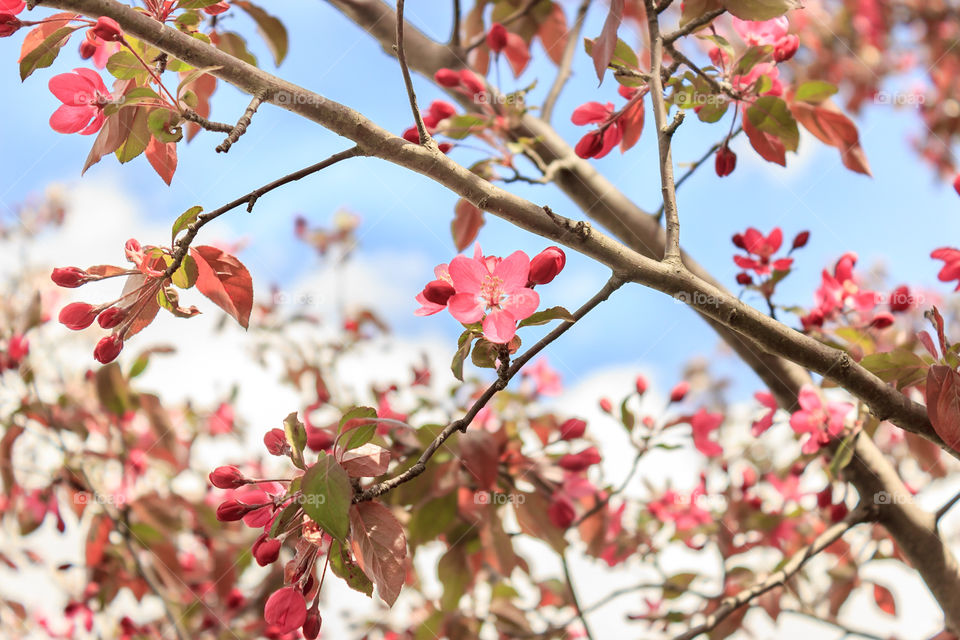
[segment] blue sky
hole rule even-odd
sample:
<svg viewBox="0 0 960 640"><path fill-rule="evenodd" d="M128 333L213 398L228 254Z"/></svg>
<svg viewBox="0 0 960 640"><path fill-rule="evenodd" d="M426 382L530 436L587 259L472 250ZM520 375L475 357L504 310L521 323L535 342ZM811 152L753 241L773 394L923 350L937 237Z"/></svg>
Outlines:
<svg viewBox="0 0 960 640"><path fill-rule="evenodd" d="M683 244L702 264L733 288L732 234L752 225L766 231L780 225L788 239L803 228L813 232L809 246L797 255L796 270L780 289L781 304L809 304L821 268L846 251L857 251L864 267L882 261L894 281L929 285L946 294L950 288L934 279L939 265L927 257L936 246L958 244L957 196L948 185L940 184L909 148L908 136L923 125L911 110L869 106L856 121L875 176L872 180L843 169L838 153L806 135L801 141L801 157L789 156L787 170L762 162L740 139L733 144L740 163L733 175L720 181L708 165L682 187L679 198ZM326 224L336 209L344 206L363 216L360 256L416 254L424 263L423 283L431 278L431 265L448 261L456 253L448 232L455 196L423 177L376 160L353 160L263 198L252 215L236 211L205 230L208 239L244 236L254 241L242 256L260 285L297 280L318 266L312 251L292 240L292 219L305 214L313 224ZM107 156L84 177L119 189L141 205L150 221L170 221L195 203L211 209L259 185L348 147L349 142L270 105L262 107L249 131L227 155L213 152L220 134L203 134L180 150L180 164L171 188L163 184L142 157L123 167ZM280 13L290 31L290 54L279 71L286 78L354 108L397 134L411 123L399 70L376 43L326 4L315 0L286 0ZM568 382L606 366L633 364L663 372L663 384L671 385L690 356L716 351L716 337L695 315L661 294L634 287L620 292L551 348ZM45 85L50 77L79 65L73 42L50 69L38 71L21 86L15 61L22 37L0 39L0 88L4 126L0 127L0 215L11 216L14 204L52 182L75 183L93 138L52 132L46 120L58 104ZM655 209L660 188L650 121L640 144L623 157L616 152L595 164L617 187L645 208ZM555 123L571 144L585 131L569 123L569 113L587 100L622 103L610 78L598 90L589 60L581 53L574 66L575 75L556 108ZM606 270L572 254L565 273L541 292L545 303L577 308L606 279ZM409 289L409 308L387 318L399 333L413 337L443 334L453 340L460 326L445 314L423 319L412 316L416 282L396 282ZM487 253L505 254L520 247L532 255L548 244L489 215L479 238ZM678 163L693 161L728 129L729 119L708 127L690 118L677 133L674 157ZM446 37L450 27L445 3L410 2L408 15L431 36ZM515 82L505 66L501 71L507 91L540 80L531 101L539 104L551 82L553 67L542 59ZM569 216L580 217L568 200L553 187L513 185L513 191ZM249 99L222 83L214 97L213 119L234 121ZM744 395L759 385L745 369L728 360L716 368L736 377ZM112 212L106 209L89 222L90 233L109 234ZM424 105L441 96L428 82L416 79L418 95ZM266 69L274 69L264 45L252 35L251 48ZM584 35L597 36L603 16L596 10L588 21ZM466 164L477 156L472 150L455 150L452 157ZM117 256L90 256L90 264L118 258L124 238L117 237ZM241 16L234 27L250 34L252 26Z"/></svg>

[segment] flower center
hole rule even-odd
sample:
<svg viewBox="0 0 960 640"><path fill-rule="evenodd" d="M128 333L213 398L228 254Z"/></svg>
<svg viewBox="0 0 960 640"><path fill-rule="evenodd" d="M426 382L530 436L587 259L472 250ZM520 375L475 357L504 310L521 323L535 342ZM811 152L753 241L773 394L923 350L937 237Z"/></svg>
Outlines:
<svg viewBox="0 0 960 640"><path fill-rule="evenodd" d="M503 292L503 282L501 278L491 275L484 278L480 290L479 295L486 304L487 307L499 308Z"/></svg>

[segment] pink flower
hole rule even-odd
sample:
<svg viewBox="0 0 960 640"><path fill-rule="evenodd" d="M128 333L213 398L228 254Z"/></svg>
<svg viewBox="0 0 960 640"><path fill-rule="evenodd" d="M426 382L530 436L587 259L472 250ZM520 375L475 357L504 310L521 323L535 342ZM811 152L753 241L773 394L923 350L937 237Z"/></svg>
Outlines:
<svg viewBox="0 0 960 640"><path fill-rule="evenodd" d="M539 304L539 295L527 286L530 262L525 252L517 251L490 267L490 258L481 259L458 256L449 264L449 273L457 293L448 300L448 308L455 319L466 324L482 321L483 333L486 339L497 344L507 344L515 335L517 322L532 315Z"/></svg>
<svg viewBox="0 0 960 640"><path fill-rule="evenodd" d="M560 467L568 471L577 472L583 471L590 467L602 461L602 459L596 447L590 447L576 454L567 454L561 457L558 463Z"/></svg>
<svg viewBox="0 0 960 640"><path fill-rule="evenodd" d="M575 109L571 117L572 123L579 126L596 123L601 123L609 118L614 112L614 105L610 103L603 104L591 101L584 104Z"/></svg>
<svg viewBox="0 0 960 640"><path fill-rule="evenodd" d="M714 457L722 455L723 451L722 447L716 442L708 438L712 432L718 429L725 419L722 413L711 414L702 408L694 414L690 420L692 429L694 446L704 455L708 457Z"/></svg>
<svg viewBox="0 0 960 640"><path fill-rule="evenodd" d="M714 521L711 515L697 504L700 497L705 495L703 482L688 496L684 496L672 490L667 490L659 500L648 503L647 508L655 518L662 522L674 522L678 532L685 532L700 526L709 524Z"/></svg>
<svg viewBox="0 0 960 640"><path fill-rule="evenodd" d="M736 89L746 91L752 89L762 76L766 76L771 82L770 89L766 90L762 95L766 95L779 96L783 94L783 86L779 76L779 69L775 64L768 62L756 64L746 75L737 75L733 77L732 83Z"/></svg>
<svg viewBox="0 0 960 640"><path fill-rule="evenodd" d="M685 397L689 391L690 386L687 381L678 382L671 391L669 398L671 403L681 402Z"/></svg>
<svg viewBox="0 0 960 640"><path fill-rule="evenodd" d="M798 395L798 402L801 409L793 413L790 420L790 425L797 434L811 434L804 443L802 449L805 454L815 453L833 437L838 436L843 430L846 416L853 407L850 403L828 402L825 407L815 387L804 385Z"/></svg>
<svg viewBox="0 0 960 640"><path fill-rule="evenodd" d="M24 9L26 5L23 0L0 0L0 13L15 15L19 14Z"/></svg>
<svg viewBox="0 0 960 640"><path fill-rule="evenodd" d="M208 420L207 425L210 435L217 435L233 432L235 417L235 413L231 404L226 402L222 402Z"/></svg>
<svg viewBox="0 0 960 640"><path fill-rule="evenodd" d="M507 30L501 23L495 22L491 27L486 36L486 42L491 51L498 54L507 47L508 34Z"/></svg>
<svg viewBox="0 0 960 640"><path fill-rule="evenodd" d="M557 528L564 529L568 528L576 519L576 514L574 506L569 497L563 493L557 492L548 508L548 518Z"/></svg>
<svg viewBox="0 0 960 640"><path fill-rule="evenodd" d="M768 392L761 391L754 394L755 399L769 410L759 419L753 422L751 430L753 436L757 437L769 429L773 422L774 416L778 408L777 402L772 394Z"/></svg>
<svg viewBox="0 0 960 640"><path fill-rule="evenodd" d="M291 587L284 587L271 594L265 605L264 618L269 625L276 627L279 632L283 634L291 632L301 626L306 621L307 609L305 599L302 593Z"/></svg>
<svg viewBox="0 0 960 640"><path fill-rule="evenodd" d="M742 20L736 17L732 18L733 27L742 40L749 46L775 45L777 41L787 35L789 23L785 15L777 18L765 21L754 21Z"/></svg>
<svg viewBox="0 0 960 640"><path fill-rule="evenodd" d="M932 258L944 261L944 265L938 274L938 279L943 282L949 282L953 280L960 280L960 250L953 248L944 247L934 250L931 254ZM955 290L960 291L960 283L959 281Z"/></svg>
<svg viewBox="0 0 960 640"><path fill-rule="evenodd" d="M105 119L103 108L114 99L107 89L98 73L90 69L78 68L72 73L61 74L51 78L48 85L52 93L63 103L50 117L50 127L61 133L79 133L89 135L98 131L102 126Z"/></svg>
<svg viewBox="0 0 960 640"><path fill-rule="evenodd" d="M765 276L771 274L771 270L784 271L791 269L793 258L783 258L771 261L771 256L781 248L783 238L782 232L779 227L773 229L767 237L758 230L750 226L747 231L734 237L734 243L742 248L754 257L735 255L732 260L742 269L755 271L758 275Z"/></svg>
<svg viewBox="0 0 960 640"><path fill-rule="evenodd" d="M523 376L531 378L534 381L537 393L542 395L549 396L559 395L562 390L562 381L559 373L549 365L546 357L540 357L534 365L523 371Z"/></svg>

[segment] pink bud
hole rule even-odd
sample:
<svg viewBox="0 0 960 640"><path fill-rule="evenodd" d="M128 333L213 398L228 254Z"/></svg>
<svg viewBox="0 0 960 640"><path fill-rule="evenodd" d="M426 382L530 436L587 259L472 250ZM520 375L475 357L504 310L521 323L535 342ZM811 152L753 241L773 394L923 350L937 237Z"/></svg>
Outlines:
<svg viewBox="0 0 960 640"><path fill-rule="evenodd" d="M438 150L445 154L446 154L452 149L454 145L448 142L439 142L438 145Z"/></svg>
<svg viewBox="0 0 960 640"><path fill-rule="evenodd" d="M474 96L485 93L486 88L482 80L474 73L468 69L464 69L459 72L460 83Z"/></svg>
<svg viewBox="0 0 960 640"><path fill-rule="evenodd" d="M796 235L793 241L792 249L798 249L804 247L808 242L810 235L810 231L802 231Z"/></svg>
<svg viewBox="0 0 960 640"><path fill-rule="evenodd" d="M560 434L560 438L564 440L570 440L579 438L583 436L587 425L585 421L575 418L571 418L564 422L559 428Z"/></svg>
<svg viewBox="0 0 960 640"><path fill-rule="evenodd" d="M408 128L402 133L402 137L409 142L416 144L419 144L419 132L416 126L413 126Z"/></svg>
<svg viewBox="0 0 960 640"><path fill-rule="evenodd" d="M66 305L61 311L58 318L60 322L70 329L75 330L79 330L90 327L100 310L87 303L77 302Z"/></svg>
<svg viewBox="0 0 960 640"><path fill-rule="evenodd" d="M557 465L566 470L576 472L582 471L595 464L599 463L602 459L596 447L591 447L575 454L567 454L561 457Z"/></svg>
<svg viewBox="0 0 960 640"><path fill-rule="evenodd" d="M670 402L681 402L687 394L690 386L687 381L681 381L671 390L670 397Z"/></svg>
<svg viewBox="0 0 960 640"><path fill-rule="evenodd" d="M249 481L237 467L233 465L226 465L217 468L209 474L210 483L217 488L226 489L234 489L246 485Z"/></svg>
<svg viewBox="0 0 960 640"><path fill-rule="evenodd" d="M958 173L953 182L953 186L956 192L960 195L960 173Z"/></svg>
<svg viewBox="0 0 960 640"><path fill-rule="evenodd" d="M441 68L434 74L434 79L439 85L448 88L458 87L460 83L460 76L456 71L446 68Z"/></svg>
<svg viewBox="0 0 960 640"><path fill-rule="evenodd" d="M889 306L892 312L903 312L909 310L914 302L909 289L905 284L898 287L891 293Z"/></svg>
<svg viewBox="0 0 960 640"><path fill-rule="evenodd" d="M609 399L604 397L600 399L599 404L601 410L607 413L612 412L612 403Z"/></svg>
<svg viewBox="0 0 960 640"><path fill-rule="evenodd" d="M22 334L15 334L8 340L7 353L13 364L18 365L29 353L29 340Z"/></svg>
<svg viewBox="0 0 960 640"><path fill-rule="evenodd" d="M578 157L585 159L591 158L600 153L603 149L603 138L602 134L599 130L595 130L584 135L580 140L575 147L575 152Z"/></svg>
<svg viewBox="0 0 960 640"><path fill-rule="evenodd" d="M63 267L54 269L51 275L52 281L59 286L67 288L75 288L81 286L89 280L89 274L85 271L75 267Z"/></svg>
<svg viewBox="0 0 960 640"><path fill-rule="evenodd" d="M647 389L648 385L647 381L644 376L638 376L635 382L635 386L636 390L639 395L643 395Z"/></svg>
<svg viewBox="0 0 960 640"><path fill-rule="evenodd" d="M91 32L97 37L107 42L118 41L122 40L122 31L120 26L114 19L104 16L98 18L95 25L91 28Z"/></svg>
<svg viewBox="0 0 960 640"><path fill-rule="evenodd" d="M239 521L251 510L251 507L234 499L228 499L219 505L216 512L217 519L224 522Z"/></svg>
<svg viewBox="0 0 960 640"><path fill-rule="evenodd" d="M797 35L789 34L779 39L775 45L773 55L775 62L783 62L792 58L796 53L799 47L799 39Z"/></svg>
<svg viewBox="0 0 960 640"><path fill-rule="evenodd" d="M101 339L96 346L94 352L95 359L101 363L106 364L113 361L121 352L124 345L122 338L119 335L113 334Z"/></svg>
<svg viewBox="0 0 960 640"><path fill-rule="evenodd" d="M19 30L24 24L15 16L9 13L0 13L0 38L11 36Z"/></svg>
<svg viewBox="0 0 960 640"><path fill-rule="evenodd" d="M557 527L561 529L566 529L576 520L576 515L574 507L569 499L565 496L557 496L551 503L548 509L548 516L551 522Z"/></svg>
<svg viewBox="0 0 960 640"><path fill-rule="evenodd" d="M881 312L876 314L870 324L871 327L879 329L884 329L889 327L893 324L895 320L892 314L887 312Z"/></svg>
<svg viewBox="0 0 960 640"><path fill-rule="evenodd" d="M725 177L731 174L735 170L737 157L736 154L725 145L717 150L715 157L715 168L716 174L720 177Z"/></svg>
<svg viewBox="0 0 960 640"><path fill-rule="evenodd" d="M108 329L114 328L122 322L127 317L127 309L116 307L110 307L98 315L97 320L101 328Z"/></svg>
<svg viewBox="0 0 960 640"><path fill-rule="evenodd" d="M494 23L491 27L486 36L486 42L491 51L498 54L507 46L507 41L508 33L506 28L500 23Z"/></svg>
<svg viewBox="0 0 960 640"><path fill-rule="evenodd" d="M273 593L266 602L264 613L264 619L270 625L276 627L278 632L282 634L288 633L302 626L306 619L306 604L303 594L292 587L284 587Z"/></svg>
<svg viewBox="0 0 960 640"><path fill-rule="evenodd" d="M746 286L753 284L753 278L749 273L741 272L736 275L736 280L738 284Z"/></svg>
<svg viewBox="0 0 960 640"><path fill-rule="evenodd" d="M442 280L434 280L426 285L422 292L425 299L432 303L440 305L446 305L448 301L456 292L452 285Z"/></svg>
<svg viewBox="0 0 960 640"><path fill-rule="evenodd" d="M79 46L79 54L82 59L86 60L91 58L97 53L98 47L96 43L90 39L84 39Z"/></svg>
<svg viewBox="0 0 960 640"><path fill-rule="evenodd" d="M322 623L322 617L315 610L311 610L308 614L302 628L303 635L308 640L315 640L319 635Z"/></svg>
<svg viewBox="0 0 960 640"><path fill-rule="evenodd" d="M844 519L848 514L849 510L845 503L841 502L830 507L830 520L833 522L838 522Z"/></svg>
<svg viewBox="0 0 960 640"><path fill-rule="evenodd" d="M280 456L285 455L288 445L284 431L278 428L273 428L264 435L263 441L268 451L271 455Z"/></svg>
<svg viewBox="0 0 960 640"><path fill-rule="evenodd" d="M833 490L833 486L828 484L826 487L817 494L817 503L820 508L826 508L832 504Z"/></svg>
<svg viewBox="0 0 960 640"><path fill-rule="evenodd" d="M549 283L561 272L565 265L565 253L559 247L551 246L542 251L533 258L530 263L530 269L528 278L530 283L543 285Z"/></svg>
<svg viewBox="0 0 960 640"><path fill-rule="evenodd" d="M742 234L736 233L731 239L733 244L737 247L741 249L746 250L745 242Z"/></svg>
<svg viewBox="0 0 960 640"><path fill-rule="evenodd" d="M263 533L257 538L252 547L252 554L257 562L261 566L266 566L274 562L278 559L281 546L281 541L275 538L269 538L267 534Z"/></svg>

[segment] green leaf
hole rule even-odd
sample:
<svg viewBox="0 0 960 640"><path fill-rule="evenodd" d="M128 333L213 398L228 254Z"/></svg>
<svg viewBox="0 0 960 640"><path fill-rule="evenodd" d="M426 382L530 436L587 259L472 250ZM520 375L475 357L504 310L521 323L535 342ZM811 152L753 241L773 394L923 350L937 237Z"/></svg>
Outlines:
<svg viewBox="0 0 960 640"><path fill-rule="evenodd" d="M219 66L212 66L203 68L195 69L189 72L178 85L176 95L180 97L185 89L192 83L205 74L220 68Z"/></svg>
<svg viewBox="0 0 960 640"><path fill-rule="evenodd" d="M245 41L241 36L233 32L228 31L220 33L217 48L229 54L254 66L257 66L257 61L255 56L249 52Z"/></svg>
<svg viewBox="0 0 960 640"><path fill-rule="evenodd" d="M344 542L349 532L349 511L353 493L348 475L333 457L321 452L317 462L306 471L302 481L303 501L302 506L307 515L325 531L337 540Z"/></svg>
<svg viewBox="0 0 960 640"><path fill-rule="evenodd" d="M287 55L288 47L288 34L282 22L258 6L244 0L234 0L233 4L247 12L254 20L258 28L258 32L264 39L273 56L275 64L279 66Z"/></svg>
<svg viewBox="0 0 960 640"><path fill-rule="evenodd" d="M621 421L628 432L632 432L636 422L636 418L632 411L626 406L630 396L627 396L622 402L620 407Z"/></svg>
<svg viewBox="0 0 960 640"><path fill-rule="evenodd" d="M155 91L148 87L135 87L126 93L123 97L119 107L128 107L146 103L154 104L161 99Z"/></svg>
<svg viewBox="0 0 960 640"><path fill-rule="evenodd" d="M143 107L132 107L120 113L121 127L126 127L127 133L126 138L116 150L115 154L119 162L124 163L129 162L143 153L149 143L151 136L148 126L148 116L147 109Z"/></svg>
<svg viewBox="0 0 960 640"><path fill-rule="evenodd" d="M614 50L609 66L621 66L633 69L639 69L639 61L637 55L629 45L622 40L618 38ZM585 50L587 54L592 56L594 41L593 39L585 38L584 43Z"/></svg>
<svg viewBox="0 0 960 640"><path fill-rule="evenodd" d="M870 354L866 356L861 360L860 364L886 382L893 382L899 390L916 384L926 379L929 364L920 356L912 351L902 348L897 348L890 352Z"/></svg>
<svg viewBox="0 0 960 640"><path fill-rule="evenodd" d="M561 306L556 306L544 310L536 312L519 323L518 327L535 326L546 324L554 320L563 320L569 322L573 322L574 318L568 310Z"/></svg>
<svg viewBox="0 0 960 640"><path fill-rule="evenodd" d="M303 457L303 450L307 441L307 436L304 425L297 417L297 412L292 412L283 421L286 439L291 447L291 459L296 466L302 469L306 468Z"/></svg>
<svg viewBox="0 0 960 640"><path fill-rule="evenodd" d="M351 429L345 434L346 442L340 444L344 450L351 450L362 446L370 441L376 433L377 423L369 423Z"/></svg>
<svg viewBox="0 0 960 640"><path fill-rule="evenodd" d="M500 349L500 345L492 343L484 338L477 340L472 351L471 360L475 366L482 368L495 368Z"/></svg>
<svg viewBox="0 0 960 640"><path fill-rule="evenodd" d="M412 546L432 541L445 532L454 521L457 513L457 492L453 491L444 496L430 500L424 504L412 509L412 516L408 524L408 540Z"/></svg>
<svg viewBox="0 0 960 640"><path fill-rule="evenodd" d="M846 467L851 461L854 455L855 443L855 439L859 435L855 432L847 435L841 442L836 450L828 470L830 477L834 478L838 478L842 469Z"/></svg>
<svg viewBox="0 0 960 640"><path fill-rule="evenodd" d="M339 430L342 431L347 422L357 419L372 418L377 418L377 411L371 407L362 406L358 406L350 409L344 413L339 422Z"/></svg>
<svg viewBox="0 0 960 640"><path fill-rule="evenodd" d="M295 500L283 508L274 520L269 532L269 537L275 538L281 533L285 531L300 510L300 504Z"/></svg>
<svg viewBox="0 0 960 640"><path fill-rule="evenodd" d="M468 329L458 338L458 348L453 358L451 365L451 370L458 381L463 381L463 364L466 358L470 353L471 346L473 340L478 334L473 331Z"/></svg>
<svg viewBox="0 0 960 640"><path fill-rule="evenodd" d="M745 75L756 65L772 56L774 48L770 45L755 45L746 49L737 62L734 68L734 75Z"/></svg>
<svg viewBox="0 0 960 640"><path fill-rule="evenodd" d="M683 27L690 22L711 11L717 9L721 6L720 0L686 0L682 4L682 11L679 26Z"/></svg>
<svg viewBox="0 0 960 640"><path fill-rule="evenodd" d="M813 103L819 103L836 94L838 90L836 86L828 82L822 81L810 81L802 84L798 87L794 95L795 100Z"/></svg>
<svg viewBox="0 0 960 640"><path fill-rule="evenodd" d="M760 96L747 110L746 114L750 122L756 129L777 137L788 151L796 151L799 140L799 132L796 120L792 116L785 101L775 96Z"/></svg>
<svg viewBox="0 0 960 640"><path fill-rule="evenodd" d="M171 280L174 285L182 289L188 289L194 286L199 274L199 270L196 262L194 258L188 254L184 256L180 266L172 275Z"/></svg>
<svg viewBox="0 0 960 640"><path fill-rule="evenodd" d="M173 224L171 237L172 241L172 244L176 242L176 239L179 233L185 230L190 225L196 222L199 215L204 209L200 206L193 206L180 215Z"/></svg>
<svg viewBox="0 0 960 640"><path fill-rule="evenodd" d="M373 583L364 573L351 556L349 551L337 541L332 541L329 552L330 566L334 574L344 580L350 588L372 598Z"/></svg>
<svg viewBox="0 0 960 640"><path fill-rule="evenodd" d="M108 60L106 64L107 71L117 79L132 79L140 77L146 77L147 73L144 67L133 53L126 50L122 50L112 55Z"/></svg>
<svg viewBox="0 0 960 640"><path fill-rule="evenodd" d="M179 124L181 120L180 114L164 107L151 110L147 119L147 123L150 133L159 141L164 143L175 142L179 142L183 136L182 128Z"/></svg>
<svg viewBox="0 0 960 640"><path fill-rule="evenodd" d="M463 139L475 132L486 128L488 121L486 118L471 114L459 114L450 117L446 121L446 125L441 128L442 133L448 137L455 139Z"/></svg>
<svg viewBox="0 0 960 640"><path fill-rule="evenodd" d="M85 29L86 25L60 28L47 37L43 42L22 58L19 67L21 80L25 80L37 69L50 67L69 38L72 33L81 28Z"/></svg>
<svg viewBox="0 0 960 640"><path fill-rule="evenodd" d="M723 4L730 13L743 20L760 21L769 20L781 16L790 10L800 8L802 4L797 0L724 0Z"/></svg>
<svg viewBox="0 0 960 640"><path fill-rule="evenodd" d="M180 0L177 6L181 9L202 9L217 3L220 0Z"/></svg>
<svg viewBox="0 0 960 640"><path fill-rule="evenodd" d="M681 596L686 592L693 580L697 578L697 574L690 572L684 572L669 577L664 584L663 593L663 598L668 600L677 598Z"/></svg>

